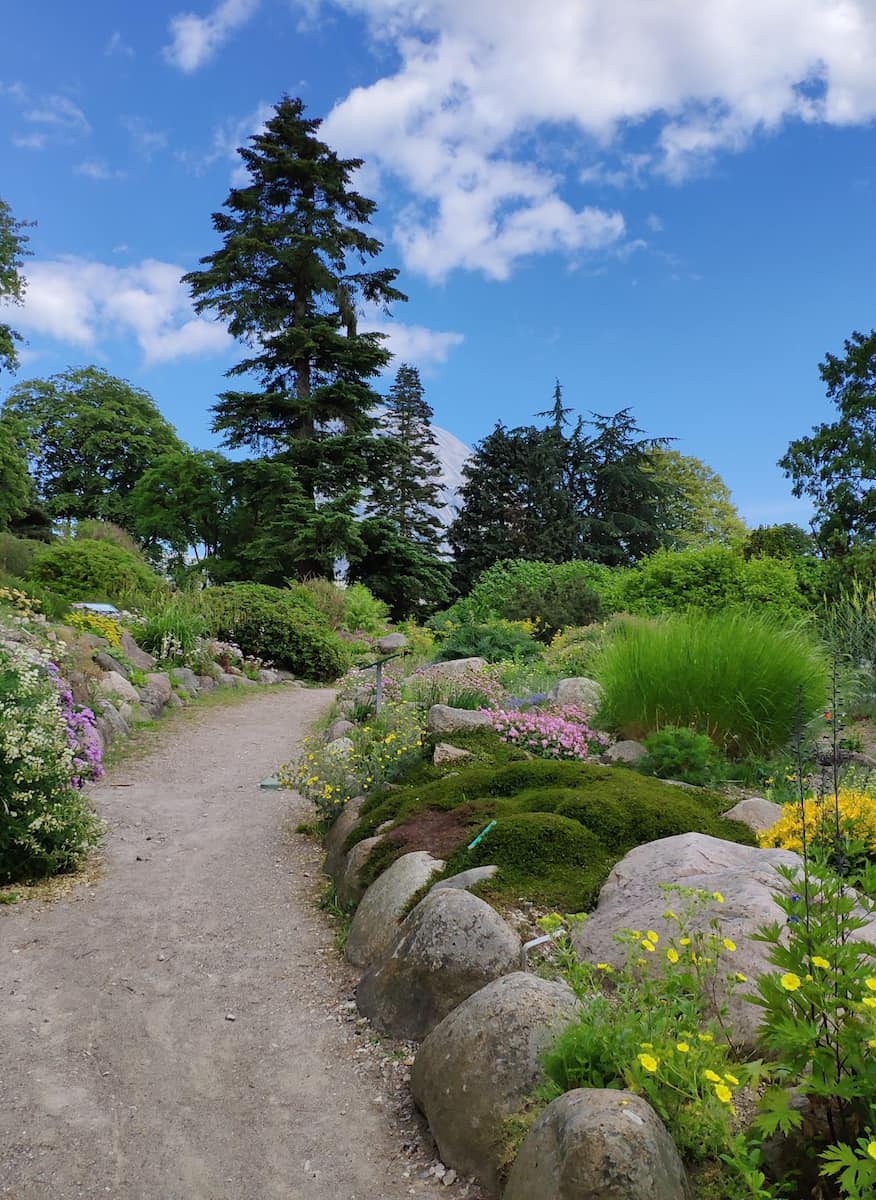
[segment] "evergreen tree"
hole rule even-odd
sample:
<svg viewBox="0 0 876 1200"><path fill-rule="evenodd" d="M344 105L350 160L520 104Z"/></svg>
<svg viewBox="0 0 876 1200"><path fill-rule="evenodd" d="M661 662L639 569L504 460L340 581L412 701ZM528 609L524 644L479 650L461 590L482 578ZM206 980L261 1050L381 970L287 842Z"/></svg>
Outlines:
<svg viewBox="0 0 876 1200"><path fill-rule="evenodd" d="M449 564L441 560L421 542L401 535L395 522L382 517L367 517L357 529L363 543L361 551L351 562L348 577L351 582L364 582L374 594L389 606L391 618L397 621L413 615L420 618L449 602L451 595L451 572Z"/></svg>
<svg viewBox="0 0 876 1200"><path fill-rule="evenodd" d="M439 480L441 475L441 466L436 452L437 444L431 426L433 411L424 398L419 372L415 366L402 363L386 399L381 423L384 433L385 466L379 478L372 484L367 509L368 514L394 522L400 536L418 543L438 554L442 536L442 526L436 510L441 504Z"/></svg>
<svg viewBox="0 0 876 1200"><path fill-rule="evenodd" d="M335 552L348 553L356 541L354 511L375 456L373 407L380 401L370 382L390 361L382 335L357 331L357 307L363 302L384 306L406 298L394 285L396 269L355 270L380 254L383 245L366 230L376 204L351 188L350 179L362 160L341 158L316 136L321 122L305 117L302 101L284 96L264 129L239 150L250 181L231 190L222 211L213 215L214 228L224 241L220 249L200 260L204 268L187 274L197 312L213 311L253 352L229 371L229 376L255 376L261 385L257 391L226 390L215 407L215 426L230 447L251 447L293 468L305 503L300 519L316 528L321 507L333 505L331 528ZM319 572L318 555L305 556L297 564L298 573Z"/></svg>

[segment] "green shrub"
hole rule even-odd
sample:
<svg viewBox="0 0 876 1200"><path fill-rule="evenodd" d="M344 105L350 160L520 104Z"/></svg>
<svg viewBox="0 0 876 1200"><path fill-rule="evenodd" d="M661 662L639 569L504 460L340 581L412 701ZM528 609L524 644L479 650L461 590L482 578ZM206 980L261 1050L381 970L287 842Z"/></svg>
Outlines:
<svg viewBox="0 0 876 1200"><path fill-rule="evenodd" d="M206 614L213 635L237 644L244 654L267 660L314 680L336 679L349 665L349 652L310 603L290 590L260 584L240 583L207 589L203 594Z"/></svg>
<svg viewBox="0 0 876 1200"><path fill-rule="evenodd" d="M591 615L594 593L598 603L596 610L614 611L613 595L619 573L602 564L580 560L558 563L523 560L503 560L496 563L479 577L465 603L471 617L481 620L491 617L517 618L521 616L533 619L544 614L540 606L551 604L562 605L567 611L558 614L559 620L555 628L568 624L584 624L593 619ZM520 612L520 597L525 595L534 612ZM575 619L576 605L580 609L583 619Z"/></svg>
<svg viewBox="0 0 876 1200"><path fill-rule="evenodd" d="M699 786L709 786L715 782L719 766L719 757L714 744L708 736L685 727L668 726L649 735L644 742L648 754L637 764L642 771L660 778L678 780Z"/></svg>
<svg viewBox="0 0 876 1200"><path fill-rule="evenodd" d="M123 604L134 596L153 597L165 588L164 582L137 557L111 542L82 539L58 542L42 551L35 557L29 572L30 577L73 601L105 601Z"/></svg>
<svg viewBox="0 0 876 1200"><path fill-rule="evenodd" d="M18 577L25 576L37 552L44 544L32 539L19 538L8 532L0 532L0 573Z"/></svg>
<svg viewBox="0 0 876 1200"><path fill-rule="evenodd" d="M320 612L332 630L338 630L344 622L345 604L343 591L333 581L322 578L311 578L296 586L301 589L310 600L316 610Z"/></svg>
<svg viewBox="0 0 876 1200"><path fill-rule="evenodd" d="M712 614L694 611L651 621L632 621L620 625L595 664L595 675L605 691L598 715L603 726L632 738L642 738L667 725L687 726L710 737L721 752L736 758L750 753L767 754L790 741L798 712L808 719L823 707L827 693L827 665L825 655L805 631L742 610Z"/></svg>
<svg viewBox="0 0 876 1200"><path fill-rule="evenodd" d="M389 617L389 608L383 601L374 596L368 587L361 583L354 583L347 586L342 592L344 605L343 622L346 629L352 632L359 631L377 637L385 631Z"/></svg>
<svg viewBox="0 0 876 1200"><path fill-rule="evenodd" d="M503 620L495 620L481 623L469 622L454 627L445 640L440 644L437 656L438 661L446 661L459 658L480 657L491 663L507 659L531 660L540 655L539 643L519 624Z"/></svg>
<svg viewBox="0 0 876 1200"><path fill-rule="evenodd" d="M75 536L76 540L88 540L105 541L126 551L142 561L144 556L140 543L126 530L113 522L96 519L79 520L76 525Z"/></svg>

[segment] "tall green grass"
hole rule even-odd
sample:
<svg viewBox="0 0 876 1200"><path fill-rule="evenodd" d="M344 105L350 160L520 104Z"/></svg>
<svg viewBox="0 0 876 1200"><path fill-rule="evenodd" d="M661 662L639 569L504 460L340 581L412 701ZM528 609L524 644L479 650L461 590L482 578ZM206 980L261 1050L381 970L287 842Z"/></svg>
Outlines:
<svg viewBox="0 0 876 1200"><path fill-rule="evenodd" d="M172 649L176 656L184 658L194 652L200 639L207 636L211 632L205 604L201 593L191 592L169 594L152 599L145 607L143 627L138 631L137 639L142 647L158 655L166 654Z"/></svg>
<svg viewBox="0 0 876 1200"><path fill-rule="evenodd" d="M597 659L594 672L605 692L599 714L601 723L629 738L640 738L667 725L686 726L708 735L722 752L731 757L770 753L790 741L800 714L806 721L824 706L828 693L828 655L803 627L791 627L756 613L735 610L713 614L699 611L670 615L654 621L638 620L620 625Z"/></svg>

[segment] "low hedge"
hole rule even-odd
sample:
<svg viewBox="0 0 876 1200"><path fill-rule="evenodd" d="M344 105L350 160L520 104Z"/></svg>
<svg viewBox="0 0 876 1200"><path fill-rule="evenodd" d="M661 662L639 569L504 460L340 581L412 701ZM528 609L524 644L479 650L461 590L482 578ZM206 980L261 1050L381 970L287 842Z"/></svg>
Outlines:
<svg viewBox="0 0 876 1200"><path fill-rule="evenodd" d="M307 678L319 681L335 679L350 666L349 651L331 629L326 619L301 592L252 583L240 583L211 588L204 593L205 608L214 636L236 643L245 654L255 656Z"/></svg>

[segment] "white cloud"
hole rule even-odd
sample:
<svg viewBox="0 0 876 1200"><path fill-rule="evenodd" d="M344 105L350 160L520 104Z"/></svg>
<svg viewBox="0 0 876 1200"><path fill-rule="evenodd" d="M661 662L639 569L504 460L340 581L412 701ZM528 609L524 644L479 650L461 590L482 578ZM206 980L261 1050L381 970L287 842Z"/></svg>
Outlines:
<svg viewBox="0 0 876 1200"><path fill-rule="evenodd" d="M108 181L114 179L121 179L125 177L124 172L111 168L102 160L84 160L75 169L76 173L96 181Z"/></svg>
<svg viewBox="0 0 876 1200"><path fill-rule="evenodd" d="M121 119L122 126L128 134L134 151L150 162L155 153L166 148L168 140L167 135L164 131L155 129L147 119L137 116L126 116Z"/></svg>
<svg viewBox="0 0 876 1200"><path fill-rule="evenodd" d="M646 218L645 224L651 232L658 233L663 232L665 227L663 221L657 214L651 213Z"/></svg>
<svg viewBox="0 0 876 1200"><path fill-rule="evenodd" d="M388 369L393 372L401 362L409 362L421 367L445 362L451 350L462 343L464 338L461 333L449 331L435 331L419 325L412 325L379 316L373 315L362 319L360 329L364 332L379 332L388 336L385 345L396 358Z"/></svg>
<svg viewBox="0 0 876 1200"><path fill-rule="evenodd" d="M72 136L81 136L90 132L90 124L81 109L67 97L59 95L48 95L38 102L38 106L27 110L23 113L25 120L46 126Z"/></svg>
<svg viewBox="0 0 876 1200"><path fill-rule="evenodd" d="M172 41L164 48L164 55L167 61L186 73L193 72L213 58L231 34L248 21L258 7L259 0L221 0L208 16L202 17L192 13L179 13L171 19L169 27Z"/></svg>
<svg viewBox="0 0 876 1200"><path fill-rule="evenodd" d="M125 42L123 35L117 30L109 37L103 53L107 56L112 56L116 55L126 57L134 57L134 50L129 44Z"/></svg>
<svg viewBox="0 0 876 1200"><path fill-rule="evenodd" d="M34 133L23 135L12 135L12 143L19 148L26 149L39 150L44 149L48 142L47 135L42 133Z"/></svg>
<svg viewBox="0 0 876 1200"><path fill-rule="evenodd" d="M16 325L25 332L39 334L94 352L114 337L133 336L142 351L145 364L168 362L182 357L227 351L233 343L221 324L194 316L185 286L180 282L181 266L148 258L133 266L119 267L74 257L28 262L24 306L15 310Z"/></svg>
<svg viewBox="0 0 876 1200"><path fill-rule="evenodd" d="M621 186L640 183L655 172L677 182L708 166L718 154L741 151L756 136L777 131L788 121L842 125L866 123L876 118L876 5L867 0L552 0L548 10L523 0L324 0L324 5L368 18L374 39L394 48L399 67L370 86L356 88L333 109L324 128L325 138L343 153L362 154L383 170L386 191L402 186L413 198L395 230L407 264L438 280L460 266L503 279L524 256L556 249L571 256L621 239L622 217L586 204L586 189L593 184Z"/></svg>

